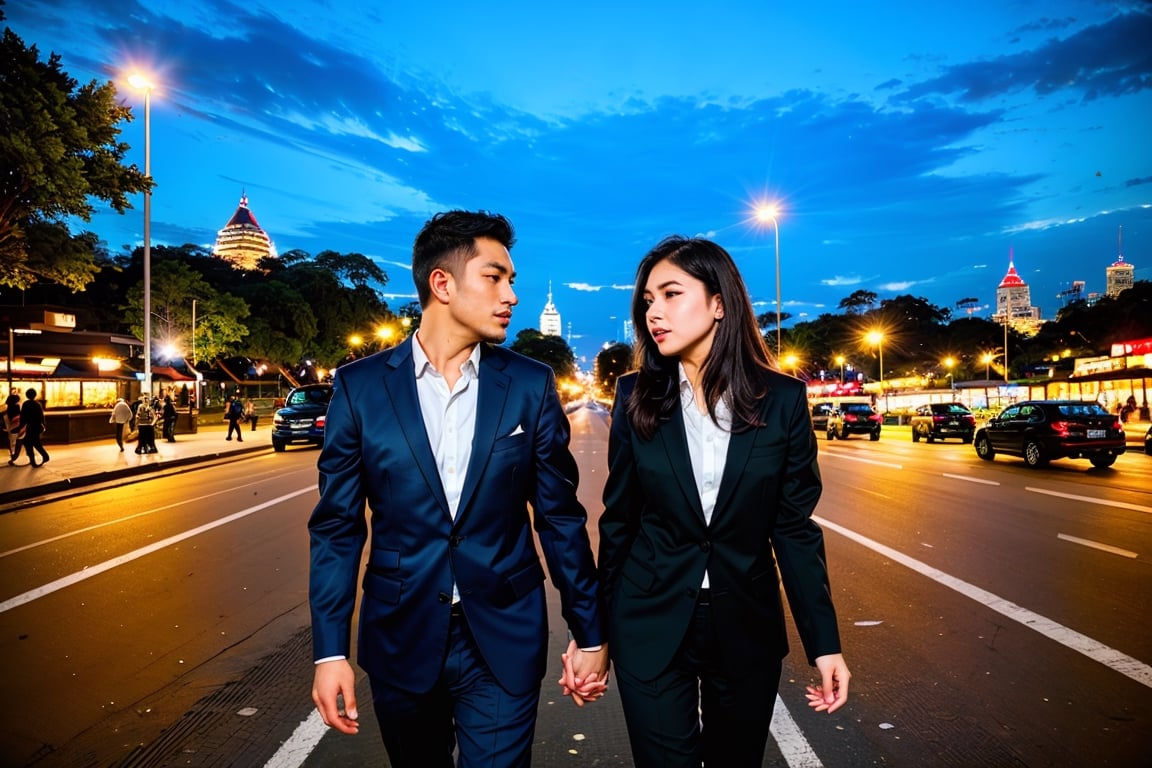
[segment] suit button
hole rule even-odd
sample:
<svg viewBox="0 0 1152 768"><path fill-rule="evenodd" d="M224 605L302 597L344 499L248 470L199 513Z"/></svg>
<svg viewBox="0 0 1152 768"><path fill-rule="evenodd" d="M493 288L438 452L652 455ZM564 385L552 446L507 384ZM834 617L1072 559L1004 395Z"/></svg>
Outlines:
<svg viewBox="0 0 1152 768"><path fill-rule="evenodd" d="M704 552L709 552L711 548L711 545L709 541L705 540L705 541L700 542L700 549Z"/></svg>
<svg viewBox="0 0 1152 768"><path fill-rule="evenodd" d="M459 547L464 537L456 535L453 535L449 537L450 546L454 548Z"/></svg>
<svg viewBox="0 0 1152 768"><path fill-rule="evenodd" d="M451 596L441 591L438 595L438 602L445 604L451 601Z"/></svg>

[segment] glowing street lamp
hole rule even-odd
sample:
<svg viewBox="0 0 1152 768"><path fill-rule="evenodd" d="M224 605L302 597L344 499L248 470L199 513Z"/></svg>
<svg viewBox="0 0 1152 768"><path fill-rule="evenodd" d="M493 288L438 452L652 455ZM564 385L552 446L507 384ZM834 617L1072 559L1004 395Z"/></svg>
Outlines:
<svg viewBox="0 0 1152 768"><path fill-rule="evenodd" d="M784 361L786 365L792 369L793 374L794 378L797 374L798 357L794 354L790 353L785 357Z"/></svg>
<svg viewBox="0 0 1152 768"><path fill-rule="evenodd" d="M143 390L150 396L152 392L151 313L151 274L150 251L151 189L150 152L150 96L155 84L139 74L133 74L128 78L129 85L144 92L145 176L148 183L144 191L144 229L143 276L144 352L144 373Z"/></svg>
<svg viewBox="0 0 1152 768"><path fill-rule="evenodd" d="M884 335L881 331L873 330L866 335L866 341L870 344L877 347L879 358L879 378L881 393L886 395L884 384L884 372L882 348L882 343Z"/></svg>
<svg viewBox="0 0 1152 768"><path fill-rule="evenodd" d="M843 355L838 355L835 357L835 361L840 367L840 381L842 387L844 384L844 368L846 360Z"/></svg>
<svg viewBox="0 0 1152 768"><path fill-rule="evenodd" d="M757 221L765 224L769 221L773 224L775 243L776 306L777 347L775 348L778 356L781 349L781 287L780 264L779 228L777 217L779 213L778 207L774 204L763 203L758 205L755 212Z"/></svg>
<svg viewBox="0 0 1152 768"><path fill-rule="evenodd" d="M949 379L949 390L954 394L955 389L954 385L953 370L956 361L951 357L949 357L944 360L944 364L947 369L947 375Z"/></svg>
<svg viewBox="0 0 1152 768"><path fill-rule="evenodd" d="M990 363L994 360L994 355L991 353L984 353L981 358L981 361L985 364L986 370L985 381L989 381L990 369Z"/></svg>

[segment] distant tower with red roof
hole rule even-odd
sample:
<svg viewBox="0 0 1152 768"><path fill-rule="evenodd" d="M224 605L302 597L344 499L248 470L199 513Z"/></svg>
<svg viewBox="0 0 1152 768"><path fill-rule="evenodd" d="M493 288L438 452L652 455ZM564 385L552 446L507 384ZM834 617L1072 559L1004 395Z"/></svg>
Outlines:
<svg viewBox="0 0 1152 768"><path fill-rule="evenodd" d="M1029 287L1016 270L1014 264L1014 257L1010 249L1010 258L1008 271L997 288L995 320L1002 323L1007 322L1017 331L1031 335L1037 331L1041 322L1039 307L1032 306Z"/></svg>
<svg viewBox="0 0 1152 768"><path fill-rule="evenodd" d="M248 198L243 192L239 205L235 212L224 228L219 231L213 251L214 255L231 263L234 269L252 270L256 269L260 260L266 257L278 255L268 234L260 227L248 206Z"/></svg>
<svg viewBox="0 0 1152 768"><path fill-rule="evenodd" d="M1124 290L1133 287L1135 266L1125 261L1122 253L1122 224L1118 236L1118 260L1106 269L1106 296L1115 297Z"/></svg>

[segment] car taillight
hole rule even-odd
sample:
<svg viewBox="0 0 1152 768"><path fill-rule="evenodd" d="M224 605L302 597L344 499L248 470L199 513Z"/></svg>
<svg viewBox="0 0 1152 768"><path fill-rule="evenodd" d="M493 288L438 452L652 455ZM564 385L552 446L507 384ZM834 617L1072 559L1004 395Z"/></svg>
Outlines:
<svg viewBox="0 0 1152 768"><path fill-rule="evenodd" d="M1123 423L1119 420L1115 420L1112 425L1112 429L1120 432L1124 431Z"/></svg>
<svg viewBox="0 0 1152 768"><path fill-rule="evenodd" d="M323 429L325 425L326 417L322 415L322 416L317 417L314 423L316 428Z"/></svg>
<svg viewBox="0 0 1152 768"><path fill-rule="evenodd" d="M845 422L857 422L857 417L853 414L846 414L844 418Z"/></svg>
<svg viewBox="0 0 1152 768"><path fill-rule="evenodd" d="M943 415L933 415L933 422L940 422L947 421L948 417Z"/></svg>
<svg viewBox="0 0 1152 768"><path fill-rule="evenodd" d="M1051 423L1053 431L1057 433L1061 437L1068 437L1070 425L1069 422L1063 421L1055 421Z"/></svg>
<svg viewBox="0 0 1152 768"><path fill-rule="evenodd" d="M881 421L881 416L878 414L872 414L867 418L871 421Z"/></svg>

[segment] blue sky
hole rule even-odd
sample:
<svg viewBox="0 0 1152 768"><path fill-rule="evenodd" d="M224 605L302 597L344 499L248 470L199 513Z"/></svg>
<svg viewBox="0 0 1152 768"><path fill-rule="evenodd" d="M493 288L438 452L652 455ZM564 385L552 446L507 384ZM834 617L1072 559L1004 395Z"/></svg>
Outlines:
<svg viewBox="0 0 1152 768"><path fill-rule="evenodd" d="M8 25L27 42L58 53L74 78L115 81L140 118L123 126L131 161L143 166L142 98L125 83L129 70L142 67L158 82L152 101L153 242L210 244L246 190L252 211L279 248L364 253L385 267L394 305L415 297L408 266L412 237L431 213L450 208L485 208L507 214L518 229L516 262L520 300L511 331L537 326L549 283L575 350L590 361L604 340L621 337L637 261L663 236L674 233L711 237L730 250L743 270L758 312L776 311L773 227L757 227L750 212L759 199L778 201L783 310L798 320L836 311L839 300L862 288L886 298L908 292L949 308L967 296L992 307L1011 252L1045 317L1055 316L1059 292L1076 279L1102 293L1106 266L1116 260L1121 224L1125 260L1135 264L1137 279L1152 279L1152 8L1145 2L979 0L964 3L592 2L561 6L537 3L275 1L33 0L5 5ZM89 225L115 252L142 239L142 204L124 216L104 210Z"/></svg>

